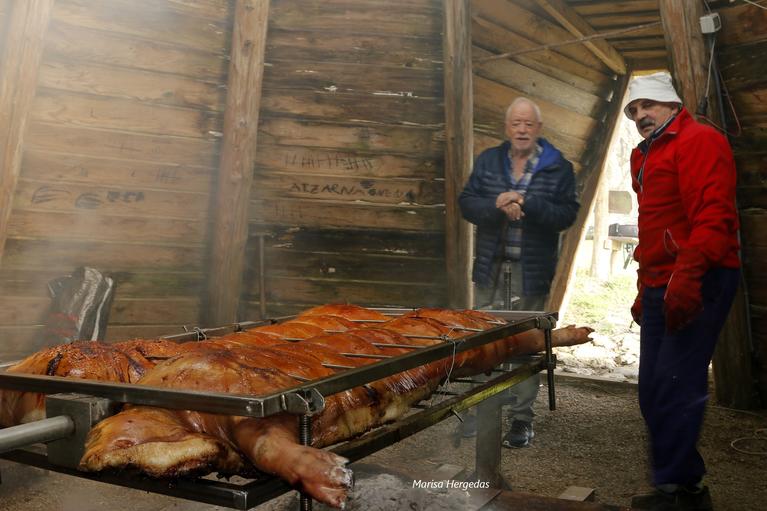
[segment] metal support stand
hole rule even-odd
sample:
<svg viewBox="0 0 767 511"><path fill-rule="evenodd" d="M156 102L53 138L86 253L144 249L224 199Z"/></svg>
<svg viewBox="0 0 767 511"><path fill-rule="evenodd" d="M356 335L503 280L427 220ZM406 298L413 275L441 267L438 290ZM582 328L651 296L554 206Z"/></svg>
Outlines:
<svg viewBox="0 0 767 511"><path fill-rule="evenodd" d="M299 441L301 445L307 446L311 444L311 416L305 414L300 416L299 417ZM299 506L299 511L312 511L312 498L307 494L301 491Z"/></svg>
<svg viewBox="0 0 767 511"><path fill-rule="evenodd" d="M512 310L512 306L514 299L512 292L512 262L503 262L504 284L504 308L507 310Z"/></svg>
<svg viewBox="0 0 767 511"><path fill-rule="evenodd" d="M475 476L478 480L489 483L491 488L504 489L510 489L500 473L502 426L501 418L502 416L501 409L506 392L501 392L477 404L477 434L475 466Z"/></svg>

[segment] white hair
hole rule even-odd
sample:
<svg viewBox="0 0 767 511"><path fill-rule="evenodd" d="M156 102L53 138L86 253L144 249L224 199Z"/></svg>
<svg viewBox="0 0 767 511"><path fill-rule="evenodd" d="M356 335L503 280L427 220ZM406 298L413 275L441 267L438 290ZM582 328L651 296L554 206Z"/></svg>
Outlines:
<svg viewBox="0 0 767 511"><path fill-rule="evenodd" d="M506 111L505 117L505 121L507 121L514 107L524 103L529 105L533 108L536 118L539 123L542 122L542 115L539 106L533 101L525 97L517 97L508 107Z"/></svg>

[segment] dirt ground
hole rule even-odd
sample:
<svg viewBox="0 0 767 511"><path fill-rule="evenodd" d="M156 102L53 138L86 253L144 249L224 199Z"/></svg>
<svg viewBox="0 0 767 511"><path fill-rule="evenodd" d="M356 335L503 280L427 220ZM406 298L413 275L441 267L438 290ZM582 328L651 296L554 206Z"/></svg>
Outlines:
<svg viewBox="0 0 767 511"><path fill-rule="evenodd" d="M514 450L502 449L502 473L514 490L555 497L569 486L594 487L598 502L627 506L633 493L649 490L645 431L636 402L636 386L627 383L601 382L566 375L557 382L557 411L547 410L545 386L536 405L535 440L529 448ZM767 507L767 413L736 412L710 404L700 445L708 467L707 481L717 511L761 511ZM220 508L50 473L0 460L0 509L4 511L92 511L107 509L114 511L212 511ZM452 418L362 460L365 464L377 466L396 474L420 478L428 477L444 463L465 466L471 472L475 454L473 440L457 439L455 433L458 421ZM292 495L288 495L256 508L262 511L295 509ZM403 509L402 499L384 499L390 506L367 506L360 509ZM407 505L408 511L435 509L427 503L415 501ZM360 482L356 492L372 491ZM394 490L383 488L375 494Z"/></svg>

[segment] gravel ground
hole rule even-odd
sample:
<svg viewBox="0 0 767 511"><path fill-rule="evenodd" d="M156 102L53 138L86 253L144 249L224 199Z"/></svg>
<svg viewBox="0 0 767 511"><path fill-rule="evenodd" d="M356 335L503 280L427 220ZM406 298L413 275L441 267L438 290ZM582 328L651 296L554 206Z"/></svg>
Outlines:
<svg viewBox="0 0 767 511"><path fill-rule="evenodd" d="M562 376L557 383L557 411L547 410L544 388L536 405L535 440L529 448L514 450L502 449L502 473L514 490L555 497L571 485L595 488L598 502L628 506L631 494L649 490L645 432L636 401L636 386L629 384ZM709 406L700 446L710 470L707 479L717 511L762 511L767 501L767 435L765 429L767 414L745 413ZM4 511L93 511L107 509L111 511L213 511L221 508L101 484L0 461L3 482L0 486L0 508ZM475 454L473 440L456 438L457 419L449 419L363 460L366 465L376 465L406 481L405 488L397 489L398 479L389 478L389 485L358 484L359 502L375 494L383 504L366 508L422 511L437 503L436 499L424 499L422 494L412 493L407 478L424 478L434 474L437 467L447 463L467 467L467 473L471 472ZM293 509L293 496L288 495L257 508L263 511ZM407 506L402 492L410 492ZM745 451L762 452L749 455Z"/></svg>

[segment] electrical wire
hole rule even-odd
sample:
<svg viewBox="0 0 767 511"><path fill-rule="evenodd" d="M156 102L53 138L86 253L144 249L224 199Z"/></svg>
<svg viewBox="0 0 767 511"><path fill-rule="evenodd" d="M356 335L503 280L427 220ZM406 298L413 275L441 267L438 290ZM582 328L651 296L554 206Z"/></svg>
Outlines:
<svg viewBox="0 0 767 511"><path fill-rule="evenodd" d="M751 0L742 0L745 2L749 4L753 5L762 9L767 10L767 7L766 7L755 2Z"/></svg>

